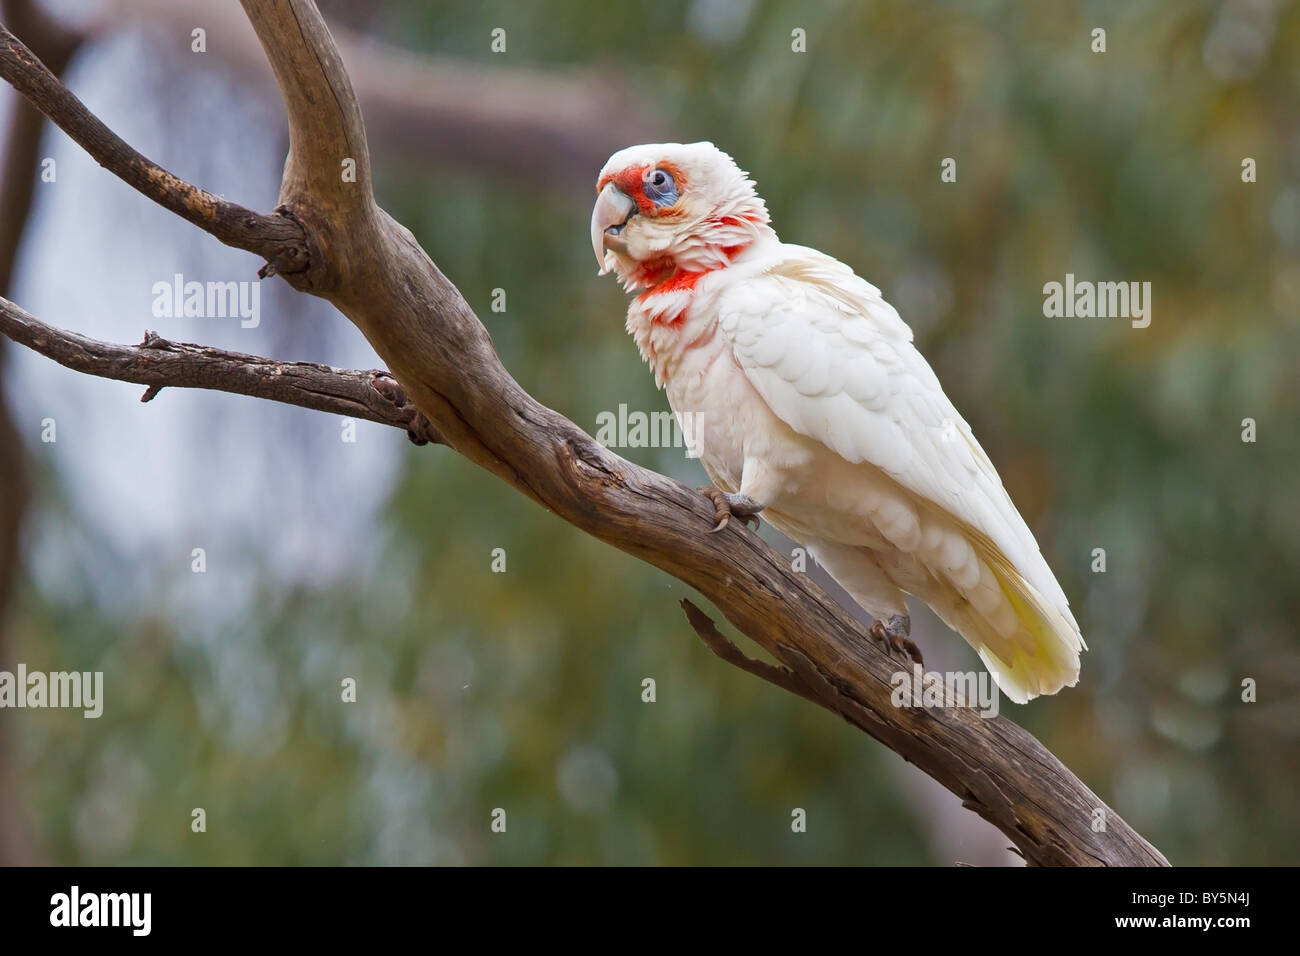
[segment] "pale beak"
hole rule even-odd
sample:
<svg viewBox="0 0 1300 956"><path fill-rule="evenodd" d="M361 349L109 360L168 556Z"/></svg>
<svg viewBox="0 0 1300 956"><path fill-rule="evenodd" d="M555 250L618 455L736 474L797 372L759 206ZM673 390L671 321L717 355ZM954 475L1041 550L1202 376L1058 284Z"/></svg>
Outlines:
<svg viewBox="0 0 1300 956"><path fill-rule="evenodd" d="M598 196L591 219L591 234L593 250L600 266L600 276L610 271L605 265L606 250L621 252L626 250L626 242L619 235L626 224L636 210L636 204L630 197L611 182L606 184Z"/></svg>

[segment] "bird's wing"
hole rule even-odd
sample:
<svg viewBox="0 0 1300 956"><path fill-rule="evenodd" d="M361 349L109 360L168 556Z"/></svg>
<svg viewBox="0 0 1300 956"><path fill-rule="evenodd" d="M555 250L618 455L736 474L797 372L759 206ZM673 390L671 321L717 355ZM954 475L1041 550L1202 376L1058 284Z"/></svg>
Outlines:
<svg viewBox="0 0 1300 956"><path fill-rule="evenodd" d="M988 458L946 395L929 365L913 345L911 331L876 288L836 260L804 247L784 245L780 255L757 274L731 285L718 300L719 325L745 375L774 413L796 432L819 441L850 462L872 464L912 495L943 510L968 530L969 540L1006 589L1014 590L1073 655L1077 674L1077 650L1084 648L1066 598Z"/></svg>

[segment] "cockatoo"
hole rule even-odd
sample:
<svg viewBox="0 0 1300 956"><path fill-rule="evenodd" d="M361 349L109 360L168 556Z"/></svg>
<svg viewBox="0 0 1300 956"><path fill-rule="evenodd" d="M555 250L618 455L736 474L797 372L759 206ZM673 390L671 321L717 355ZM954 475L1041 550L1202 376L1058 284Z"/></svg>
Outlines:
<svg viewBox="0 0 1300 956"><path fill-rule="evenodd" d="M1005 695L1019 703L1076 684L1084 642L1068 601L993 466L913 342L912 331L875 288L833 257L779 240L755 185L726 152L707 143L638 145L614 153L599 175L590 233L601 275L614 271L633 298L625 324L684 427L689 452L704 464L721 531L732 515L749 521L760 512L774 527L802 545L874 619L872 634L896 649L912 649L905 594L921 599L974 648Z"/></svg>

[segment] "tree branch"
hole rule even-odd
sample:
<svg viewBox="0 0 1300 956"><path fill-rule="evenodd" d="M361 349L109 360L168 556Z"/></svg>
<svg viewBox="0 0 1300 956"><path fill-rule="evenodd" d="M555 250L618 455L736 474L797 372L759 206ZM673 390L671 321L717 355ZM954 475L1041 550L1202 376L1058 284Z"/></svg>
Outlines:
<svg viewBox="0 0 1300 956"><path fill-rule="evenodd" d="M287 107L290 147L281 189L281 204L288 205L309 201L315 212L354 218L366 214L373 200L369 151L360 109L337 49L319 12L277 0L243 0L243 6L256 27L259 21L274 27L257 31ZM352 161L354 177L343 176L343 162Z"/></svg>
<svg viewBox="0 0 1300 956"><path fill-rule="evenodd" d="M720 632L713 621L689 599L682 599L680 603L690 624L709 649L722 660L781 688L822 706L828 706L818 695L819 687L818 683L806 684L800 676L789 669L747 657L740 649Z"/></svg>
<svg viewBox="0 0 1300 956"><path fill-rule="evenodd" d="M0 75L93 157L101 165L149 199L209 233L227 245L255 253L267 260L274 272L287 276L306 271L311 261L302 228L287 214L261 215L183 181L134 150L90 112L26 46L4 27L0 27Z"/></svg>
<svg viewBox="0 0 1300 956"><path fill-rule="evenodd" d="M235 393L403 428L416 444L443 443L440 434L408 399L398 383L386 372L344 370L314 363L281 361L186 343L172 343L149 331L139 346L122 346L102 342L47 325L6 299L0 298L0 333L74 371L149 387L141 401L150 401L165 387L197 388Z"/></svg>
<svg viewBox="0 0 1300 956"><path fill-rule="evenodd" d="M502 367L488 335L455 287L440 273L411 234L375 205L359 155L357 182L345 187L331 180L343 150L363 149L365 136L355 96L321 16L310 0L241 0L277 76L289 113L294 149L281 191L313 250L311 289L331 301L362 330L409 396L451 447L586 532L676 576L708 597L732 624L784 665L817 702L919 766L1009 836L1030 863L1160 865L1167 861L1029 734L1005 718L982 718L969 708L898 708L891 702L891 678L898 665L876 647L862 627L817 586L738 522L722 534L711 535L713 505L683 485L626 461L605 449L570 421L532 399ZM1099 809L1107 815L1105 832L1093 831ZM51 92L52 108L66 106Z"/></svg>
<svg viewBox="0 0 1300 956"><path fill-rule="evenodd" d="M540 69L415 52L390 45L333 23L330 28L365 115L369 142L384 151L386 158L455 164L477 173L487 172L536 189L560 189L589 195L593 176L610 154L630 142L654 142L672 139L671 125L636 87L636 81L606 70ZM232 4L215 4L208 0L110 0L94 23L95 33L130 19L163 26L173 37L201 24L209 30L209 54L220 57L241 75L275 81L265 55L242 13Z"/></svg>

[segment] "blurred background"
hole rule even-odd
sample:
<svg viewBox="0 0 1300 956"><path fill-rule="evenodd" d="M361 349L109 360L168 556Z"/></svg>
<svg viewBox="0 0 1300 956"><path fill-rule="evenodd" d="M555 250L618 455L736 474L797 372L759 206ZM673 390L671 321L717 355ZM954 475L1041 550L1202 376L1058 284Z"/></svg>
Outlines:
<svg viewBox="0 0 1300 956"><path fill-rule="evenodd" d="M1060 3L669 0L637 5L497 0L322 2L363 101L381 204L409 227L486 323L507 367L534 396L594 433L601 411L667 409L622 327L627 300L611 279L597 280L587 232L595 175L608 154L630 142L711 139L752 173L782 237L839 257L885 291L989 453L1065 588L1090 646L1079 687L1010 712L1176 864L1300 863L1300 498L1300 357L1300 9L1279 0ZM103 671L103 717L68 710L0 711L0 862L77 864L1006 864L1008 841L899 758L832 715L715 660L683 620L679 582L581 534L449 452L361 422L351 443L340 419L236 396L169 390L142 407L139 388L77 375L12 345L3 350L0 425L0 669ZM153 317L154 282L252 280L260 265L155 207L99 168L60 132L31 119L6 88L0 291L45 321L113 342L139 342L143 331L250 352L368 369L378 361L343 316L274 279L261 284L261 321ZM281 106L238 4L180 0L3 0L4 19L114 131L174 173L257 210L273 209L287 141ZM1152 283L1152 323L1043 317L1043 285L1065 278ZM932 667L975 669L975 655L917 606L914 631ZM625 449L620 454L698 486L705 474L677 448ZM807 833L790 831L794 807L808 811ZM340 681L357 680L357 702L341 702ZM490 832L493 809L507 811L507 833ZM956 182L940 182L943 159L956 159ZM190 830L195 807L206 810L207 833Z"/></svg>

